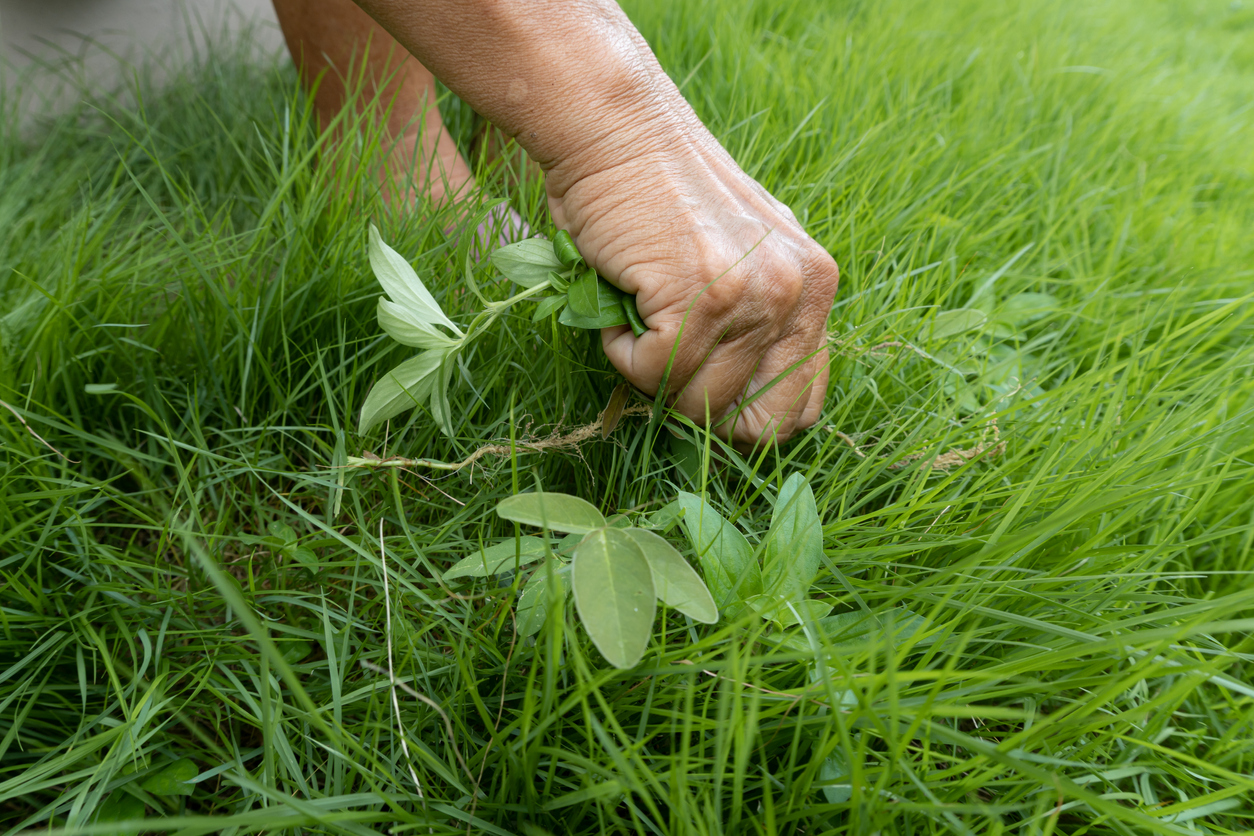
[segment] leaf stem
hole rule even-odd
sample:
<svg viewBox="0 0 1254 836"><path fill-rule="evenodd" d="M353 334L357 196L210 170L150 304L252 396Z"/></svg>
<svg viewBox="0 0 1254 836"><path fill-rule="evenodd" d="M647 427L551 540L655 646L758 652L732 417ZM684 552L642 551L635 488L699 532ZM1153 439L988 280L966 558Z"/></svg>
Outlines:
<svg viewBox="0 0 1254 836"><path fill-rule="evenodd" d="M465 334L460 341L462 345L466 344L477 331L487 328L505 311L513 305L530 297L537 293L547 289L551 286L551 282L546 280L538 283L507 299L497 302L489 302L485 304L485 309L479 312L467 327Z"/></svg>

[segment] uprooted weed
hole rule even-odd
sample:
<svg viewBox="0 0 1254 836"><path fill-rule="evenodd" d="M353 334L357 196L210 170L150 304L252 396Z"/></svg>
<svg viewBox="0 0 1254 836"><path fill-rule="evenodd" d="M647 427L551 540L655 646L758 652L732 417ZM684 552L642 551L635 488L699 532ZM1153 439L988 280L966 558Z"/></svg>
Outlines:
<svg viewBox="0 0 1254 836"><path fill-rule="evenodd" d="M435 209L389 217L373 195L371 126L344 166L328 166L293 78L219 50L132 109L117 104L55 124L36 147L0 134L0 397L0 523L0 816L8 833L41 828L72 834L138 804L145 832L830 833L1245 832L1251 816L1250 572L1254 561L1251 185L1247 70L1251 46L1230 6L893 1L834 8L779 4L629 4L667 69L736 158L790 207L841 265L829 397L820 424L791 445L743 456L681 421L678 437L637 416L598 442L595 419L615 381L594 337L512 314L464 359L451 439L421 409L366 438L350 430L373 379L404 356L378 335L364 231L373 217L455 318L474 313L458 289L466 252ZM536 486L578 494L607 512L660 507L682 490L702 491L758 547L779 485L794 471L809 479L824 523L824 567L813 594L834 606L838 622L785 635L754 618L701 627L667 612L637 670L605 670L570 613L561 611L533 643L512 630L519 578L448 586L441 572L482 545L515 534L491 512L504 495ZM375 450L454 464L513 437L514 447L427 482L390 467L378 478L340 479L350 451ZM546 230L541 184L497 165L478 180ZM145 782L174 767L195 769L190 795L155 795ZM937 339L939 312L984 311L989 325ZM1044 307L1005 315L1028 292ZM507 293L481 270L485 294Z"/></svg>

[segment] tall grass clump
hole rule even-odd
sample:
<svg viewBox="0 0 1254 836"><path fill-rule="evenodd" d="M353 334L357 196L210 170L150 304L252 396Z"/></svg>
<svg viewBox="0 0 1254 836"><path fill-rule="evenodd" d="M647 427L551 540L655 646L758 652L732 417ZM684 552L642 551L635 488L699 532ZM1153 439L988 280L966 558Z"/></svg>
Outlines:
<svg viewBox="0 0 1254 836"><path fill-rule="evenodd" d="M617 382L594 337L514 309L462 357L449 437L423 407L359 436L356 416L373 381L408 355L379 332L365 242L371 221L414 265L449 316L464 322L478 304L463 284L472 226L493 200L505 200L549 234L542 186L513 158L477 161L482 192L465 210L388 212L378 196L382 143L376 124L345 111L351 144L327 144L290 71L248 58L248 45L219 44L158 87L139 79L135 106L107 98L22 134L10 118L0 133L0 815L4 833L943 833L1233 833L1252 827L1254 560L1254 153L1248 104L1254 73L1250 12L1225 3L1031 2L636 3L626 7L702 118L745 168L788 205L841 265L842 283L831 318L832 382L823 420L794 444L742 458L688 423L626 416L610 438L533 453L522 442L593 422ZM567 605L534 637L520 637L513 619L525 573L470 583L442 580L454 561L517 530L492 511L505 496L540 485L637 518L699 491L758 546L782 484L797 472L812 486L823 527L823 564L812 596L833 607L834 618L782 631L749 614L704 626L663 608L642 662L627 672L607 667ZM459 461L488 442L515 449L458 471L345 469L347 458L368 453ZM473 276L492 299L511 293L485 264ZM468 137L474 117L450 99L444 109Z"/></svg>

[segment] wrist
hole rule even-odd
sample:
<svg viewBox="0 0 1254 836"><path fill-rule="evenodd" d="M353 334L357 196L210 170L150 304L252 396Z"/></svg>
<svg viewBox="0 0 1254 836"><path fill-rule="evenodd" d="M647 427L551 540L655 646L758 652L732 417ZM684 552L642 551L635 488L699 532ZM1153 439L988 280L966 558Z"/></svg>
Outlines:
<svg viewBox="0 0 1254 836"><path fill-rule="evenodd" d="M603 50L595 62L582 58L550 69L551 75L543 93L517 110L516 140L545 171L549 195L559 196L584 177L647 157L681 141L688 132L676 103L688 107L658 64L641 56L626 32L622 38L607 38L616 48ZM527 83L511 84L516 94L524 92ZM512 105L531 97L519 95Z"/></svg>
<svg viewBox="0 0 1254 836"><path fill-rule="evenodd" d="M454 92L518 143L549 173L549 192L567 187L589 172L618 164L652 148L664 149L691 132L690 110L628 18L612 0L422 0L357 0L378 22Z"/></svg>

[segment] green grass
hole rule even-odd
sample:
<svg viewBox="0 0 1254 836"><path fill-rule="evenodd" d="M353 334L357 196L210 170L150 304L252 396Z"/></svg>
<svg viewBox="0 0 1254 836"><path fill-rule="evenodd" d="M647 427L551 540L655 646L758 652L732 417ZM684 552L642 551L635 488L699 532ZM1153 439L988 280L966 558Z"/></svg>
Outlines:
<svg viewBox="0 0 1254 836"><path fill-rule="evenodd" d="M475 345L455 394L456 438L443 438L422 409L365 438L355 435L356 414L374 377L405 357L377 328L364 232L373 217L455 317L475 310L459 286L464 249L429 210L387 218L360 166L319 164L310 113L288 69L246 61L228 44L191 62L161 90L139 81L140 108L105 99L21 139L10 118L0 135L0 553L0 818L5 832L348 833L1233 833L1254 826L1254 687L1250 683L1254 602L1254 272L1253 13L1229 2L949 3L638 3L627 8L714 134L836 254L843 276L832 318L832 386L822 424L794 444L746 462L714 445L706 473L640 417L577 450L486 459L471 472L342 475L331 463L364 451L455 460L487 442L591 422L617 380L590 335L531 322L525 305ZM483 540L514 534L491 511L502 497L535 484L584 496L605 511L651 509L700 486L757 542L775 491L794 470L810 478L824 522L825 563L816 593L854 621L909 610L926 622L910 635L817 633L790 649L752 620L704 627L665 613L643 662L628 673L607 668L568 609L534 643L516 640L511 618L518 585L446 586L436 575ZM936 311L979 304L994 314L1021 291L1054 297L1037 319L940 342L930 328ZM481 173L487 196L505 197L545 231L542 190L499 167ZM152 771L186 757L198 776L191 796L155 796L140 787ZM274 522L289 524L316 558L308 565L248 542ZM940 453L990 440L993 418L1006 448L947 471L925 466ZM149 821L128 827L96 821L105 799L137 798ZM847 765L851 799L831 804L819 771L827 757ZM448 120L469 137L472 115L448 101ZM394 707L386 674L389 640L399 688ZM483 271L478 281L499 299L509 292ZM378 143L362 124L365 158Z"/></svg>

